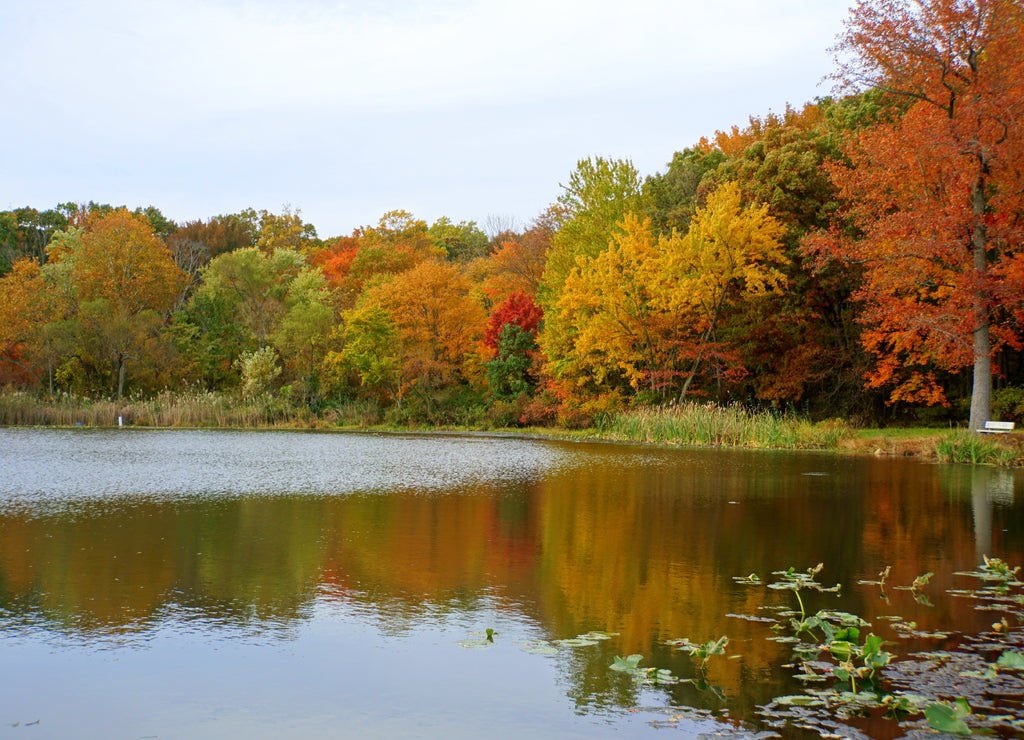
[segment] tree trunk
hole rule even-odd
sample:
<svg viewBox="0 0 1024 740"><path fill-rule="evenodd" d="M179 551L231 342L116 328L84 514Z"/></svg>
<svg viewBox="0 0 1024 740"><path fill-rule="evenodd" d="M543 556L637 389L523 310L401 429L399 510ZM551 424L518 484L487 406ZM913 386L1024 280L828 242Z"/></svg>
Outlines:
<svg viewBox="0 0 1024 740"><path fill-rule="evenodd" d="M983 428L986 421L991 419L992 374L991 361L989 324L986 319L984 324L975 329L973 339L974 362L973 367L973 382L969 426L973 432Z"/></svg>
<svg viewBox="0 0 1024 740"><path fill-rule="evenodd" d="M118 400L122 399L126 377L126 357L123 355L118 355L118 377L117 398Z"/></svg>
<svg viewBox="0 0 1024 740"><path fill-rule="evenodd" d="M973 266L978 283L975 289L973 312L974 326L972 340L973 362L972 395L969 419L969 430L976 432L984 427L984 422L991 419L992 376L991 357L990 320L987 296L983 279L987 271L987 236L984 218L986 207L986 178L983 173L987 165L982 161L982 175L975 181L971 195L974 220L972 236Z"/></svg>

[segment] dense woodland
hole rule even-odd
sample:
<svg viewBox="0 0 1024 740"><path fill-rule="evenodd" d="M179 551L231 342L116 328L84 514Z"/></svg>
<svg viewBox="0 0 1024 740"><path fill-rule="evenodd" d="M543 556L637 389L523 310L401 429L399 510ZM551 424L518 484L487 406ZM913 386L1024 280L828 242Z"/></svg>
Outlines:
<svg viewBox="0 0 1024 740"><path fill-rule="evenodd" d="M195 389L283 399L319 414L355 404L392 423L582 426L617 408L694 401L796 410L813 417L844 417L861 422L969 419L973 429L992 416L1024 421L1024 9L1018 0L863 0L853 8L837 47L837 94L719 131L672 155L665 171L644 177L629 161L589 157L568 174L557 201L527 225L422 220L398 210L348 235L323 239L298 211L247 211L178 224L152 206L135 210L93 203L0 212L0 387L108 398Z"/></svg>

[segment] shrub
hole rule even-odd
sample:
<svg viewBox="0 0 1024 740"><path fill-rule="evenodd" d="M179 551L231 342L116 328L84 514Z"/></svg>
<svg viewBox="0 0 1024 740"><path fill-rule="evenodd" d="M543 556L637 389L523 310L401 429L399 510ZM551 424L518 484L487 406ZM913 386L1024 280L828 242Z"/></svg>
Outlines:
<svg viewBox="0 0 1024 740"><path fill-rule="evenodd" d="M1024 388L1018 387L1006 387L994 391L992 399L992 410L993 416L1006 421L1013 421L1018 423L1024 423Z"/></svg>

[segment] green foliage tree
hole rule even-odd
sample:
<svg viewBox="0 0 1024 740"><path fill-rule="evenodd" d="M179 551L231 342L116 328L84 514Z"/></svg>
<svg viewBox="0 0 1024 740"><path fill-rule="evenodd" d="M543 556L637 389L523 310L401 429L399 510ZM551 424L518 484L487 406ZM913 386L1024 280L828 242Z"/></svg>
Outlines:
<svg viewBox="0 0 1024 740"><path fill-rule="evenodd" d="M343 349L329 351L326 358L327 365L340 377L350 368L357 375L360 386L370 395L385 394L391 402L400 405L404 394L402 383L402 361L398 340L398 328L388 312L371 294L366 294L357 305L342 314L342 327Z"/></svg>
<svg viewBox="0 0 1024 740"><path fill-rule="evenodd" d="M43 265L46 258L46 248L54 233L66 229L68 225L68 219L65 214L55 209L40 212L30 206L0 212L0 276L7 274L18 260L27 258Z"/></svg>
<svg viewBox="0 0 1024 740"><path fill-rule="evenodd" d="M457 262L466 262L473 259L484 257L487 253L489 240L486 234L473 221L454 224L446 217L441 217L428 229L428 233L436 246L444 250L449 260Z"/></svg>
<svg viewBox="0 0 1024 740"><path fill-rule="evenodd" d="M301 394L309 401L318 395L320 366L327 351L327 338L335 322L334 296L318 268L310 267L303 256L294 250L278 249L266 254L254 246L219 255L200 271L202 284L192 295L177 317L176 332L181 348L189 354L207 384L214 386L237 381L237 358L271 345L285 355L285 381L298 383Z"/></svg>
<svg viewBox="0 0 1024 740"><path fill-rule="evenodd" d="M533 373L534 362L533 355L537 348L536 338L533 333L514 323L507 323L503 327L498 338L496 355L486 363L488 385L494 398L505 400L512 400L532 392L536 387L537 383Z"/></svg>

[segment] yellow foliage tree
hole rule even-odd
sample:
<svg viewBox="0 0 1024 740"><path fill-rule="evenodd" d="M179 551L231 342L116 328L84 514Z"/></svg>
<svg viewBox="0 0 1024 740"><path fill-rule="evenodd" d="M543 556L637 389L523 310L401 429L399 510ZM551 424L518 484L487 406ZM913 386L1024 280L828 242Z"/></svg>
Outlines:
<svg viewBox="0 0 1024 740"><path fill-rule="evenodd" d="M703 358L716 349L715 330L726 308L783 288L786 280L778 267L786 261L780 240L785 228L760 205L743 206L738 185L728 182L710 195L705 207L698 210L687 233L655 237L651 222L627 214L605 250L592 257L580 256L566 279L555 306L556 322L572 340L568 351L547 364L554 377L573 380L578 389L589 386L590 390L617 390L628 384L635 390L644 388L664 394L676 379L685 375L681 395L686 394Z"/></svg>
<svg viewBox="0 0 1024 740"><path fill-rule="evenodd" d="M651 289L659 283L651 279L659 260L659 245L656 241L649 220L640 221L636 216L627 215L606 249L591 259L580 259L578 265L569 273L555 307L557 320L571 327L572 351L551 365L554 372L563 377L572 377L579 387L591 382L598 388L613 388L624 381L635 389L648 384L653 390L657 381L656 369L664 364L667 347L665 317L653 307Z"/></svg>
<svg viewBox="0 0 1024 740"><path fill-rule="evenodd" d="M655 277L661 284L653 289L655 309L668 313L688 316L696 314L698 320L692 328L700 332L691 367L680 394L685 395L713 338L724 309L730 301L741 301L782 290L787 280L777 266L788 263L781 241L786 228L770 214L766 204L743 206L739 184L731 182L722 185L709 195L705 207L698 209L685 236L674 234L663 242L663 254Z"/></svg>

